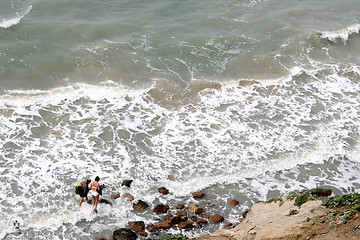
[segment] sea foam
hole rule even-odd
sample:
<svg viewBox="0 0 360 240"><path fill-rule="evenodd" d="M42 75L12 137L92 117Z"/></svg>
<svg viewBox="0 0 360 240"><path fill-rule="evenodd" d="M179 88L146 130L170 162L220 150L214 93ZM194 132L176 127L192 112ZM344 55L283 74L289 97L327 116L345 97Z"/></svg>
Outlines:
<svg viewBox="0 0 360 240"><path fill-rule="evenodd" d="M8 28L15 25L19 24L19 23L21 20L23 18L29 13L32 8L32 5L30 5L27 10L23 13L21 14L17 14L17 16L13 18L9 19L3 19L1 23L0 21L0 28Z"/></svg>

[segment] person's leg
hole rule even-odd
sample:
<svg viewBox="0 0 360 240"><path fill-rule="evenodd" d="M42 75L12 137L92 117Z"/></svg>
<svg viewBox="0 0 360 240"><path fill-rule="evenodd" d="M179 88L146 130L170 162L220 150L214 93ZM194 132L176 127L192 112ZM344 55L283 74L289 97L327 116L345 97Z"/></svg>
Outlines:
<svg viewBox="0 0 360 240"><path fill-rule="evenodd" d="M95 212L97 212L98 201L99 199L99 195L98 195L94 198L96 199L95 202Z"/></svg>
<svg viewBox="0 0 360 240"><path fill-rule="evenodd" d="M94 196L92 196L92 206L94 209L95 205L96 197Z"/></svg>
<svg viewBox="0 0 360 240"><path fill-rule="evenodd" d="M80 197L79 207L82 205L83 201L84 198L82 197Z"/></svg>

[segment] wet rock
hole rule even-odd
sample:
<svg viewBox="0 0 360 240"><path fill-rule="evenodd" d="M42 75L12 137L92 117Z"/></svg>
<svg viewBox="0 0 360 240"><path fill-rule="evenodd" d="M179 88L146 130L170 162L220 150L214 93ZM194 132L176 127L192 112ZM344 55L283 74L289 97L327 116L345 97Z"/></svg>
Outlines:
<svg viewBox="0 0 360 240"><path fill-rule="evenodd" d="M144 232L140 232L139 235L143 237L147 237L148 235L148 233Z"/></svg>
<svg viewBox="0 0 360 240"><path fill-rule="evenodd" d="M189 208L189 210L190 212L195 214L199 214L204 212L203 208L200 206L195 204L191 204Z"/></svg>
<svg viewBox="0 0 360 240"><path fill-rule="evenodd" d="M184 222L188 220L188 217L186 216L180 216L181 221Z"/></svg>
<svg viewBox="0 0 360 240"><path fill-rule="evenodd" d="M140 232L144 230L145 228L145 223L142 221L131 221L129 222L128 223L128 224L131 230L135 231L136 232Z"/></svg>
<svg viewBox="0 0 360 240"><path fill-rule="evenodd" d="M327 189L315 188L316 189L312 189L308 190L311 194L316 195L320 197L327 197L331 195L332 194L332 190L331 189Z"/></svg>
<svg viewBox="0 0 360 240"><path fill-rule="evenodd" d="M176 207L176 209L184 209L185 207L185 205L183 204L178 204Z"/></svg>
<svg viewBox="0 0 360 240"><path fill-rule="evenodd" d="M185 211L178 211L176 214L176 215L181 217L182 216L187 216L187 212Z"/></svg>
<svg viewBox="0 0 360 240"><path fill-rule="evenodd" d="M200 225L205 224L207 224L209 222L205 219L201 218L197 220L196 223Z"/></svg>
<svg viewBox="0 0 360 240"><path fill-rule="evenodd" d="M181 229L192 229L194 226L192 221L191 220L187 220L189 221L182 222L178 224L178 228Z"/></svg>
<svg viewBox="0 0 360 240"><path fill-rule="evenodd" d="M209 215L205 214L204 213L203 218L209 219L211 217Z"/></svg>
<svg viewBox="0 0 360 240"><path fill-rule="evenodd" d="M133 209L137 211L145 210L150 207L149 206L146 202L145 202L141 200L137 201L139 202L133 204Z"/></svg>
<svg viewBox="0 0 360 240"><path fill-rule="evenodd" d="M209 218L209 220L212 224L213 223L218 223L223 221L224 219L221 215L217 214L213 215Z"/></svg>
<svg viewBox="0 0 360 240"><path fill-rule="evenodd" d="M119 193L115 193L111 195L111 198L115 199L114 200L120 197L120 194Z"/></svg>
<svg viewBox="0 0 360 240"><path fill-rule="evenodd" d="M116 240L136 240L137 238L137 237L136 233L129 229L123 228L122 228L115 230L113 233L113 239Z"/></svg>
<svg viewBox="0 0 360 240"><path fill-rule="evenodd" d="M129 188L130 188L131 184L133 181L134 180L123 180L123 181L121 186L125 186Z"/></svg>
<svg viewBox="0 0 360 240"><path fill-rule="evenodd" d="M232 223L230 222L228 222L224 224L224 227L227 228L232 226Z"/></svg>
<svg viewBox="0 0 360 240"><path fill-rule="evenodd" d="M95 239L97 240L108 240L106 238L100 237L100 238Z"/></svg>
<svg viewBox="0 0 360 240"><path fill-rule="evenodd" d="M199 192L196 192L192 193L192 196L195 198L201 198L205 196L205 193Z"/></svg>
<svg viewBox="0 0 360 240"><path fill-rule="evenodd" d="M162 194L167 195L169 192L169 190L164 187L159 187L161 188L157 188L157 191Z"/></svg>
<svg viewBox="0 0 360 240"><path fill-rule="evenodd" d="M158 204L160 205L156 205L153 210L154 213L161 214L165 213L169 210L169 206L168 205Z"/></svg>
<svg viewBox="0 0 360 240"><path fill-rule="evenodd" d="M240 203L236 200L234 199L228 202L230 203L227 203L231 206L235 206L239 204Z"/></svg>
<svg viewBox="0 0 360 240"><path fill-rule="evenodd" d="M163 221L161 222L156 224L155 227L155 228L160 229L167 230L165 229L170 229L171 226L170 225L167 221Z"/></svg>
<svg viewBox="0 0 360 240"><path fill-rule="evenodd" d="M178 224L182 221L180 216L170 216L172 217L168 217L166 220L170 225L174 225Z"/></svg>
<svg viewBox="0 0 360 240"><path fill-rule="evenodd" d="M114 201L106 198L101 198L100 200L99 198L99 203L103 203L111 205L113 205L114 202L112 202Z"/></svg>
<svg viewBox="0 0 360 240"><path fill-rule="evenodd" d="M247 214L249 211L250 210L246 210L246 211L242 213L242 217L245 219L247 215Z"/></svg>
<svg viewBox="0 0 360 240"><path fill-rule="evenodd" d="M151 224L147 226L147 231L152 232L157 232L158 230L159 229L155 226Z"/></svg>
<svg viewBox="0 0 360 240"><path fill-rule="evenodd" d="M122 198L130 202L134 200L135 199L134 196L128 193L126 193L122 195Z"/></svg>

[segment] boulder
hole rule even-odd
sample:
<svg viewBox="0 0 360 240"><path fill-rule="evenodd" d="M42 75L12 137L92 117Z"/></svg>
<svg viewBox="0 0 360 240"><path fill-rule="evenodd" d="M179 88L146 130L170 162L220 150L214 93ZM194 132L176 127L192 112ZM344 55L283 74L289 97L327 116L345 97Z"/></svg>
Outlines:
<svg viewBox="0 0 360 240"><path fill-rule="evenodd" d="M224 219L221 215L217 214L214 215L209 218L209 221L212 223L218 223L223 221Z"/></svg>
<svg viewBox="0 0 360 240"><path fill-rule="evenodd" d="M192 196L195 198L201 198L205 196L205 193L199 192L196 192L192 193Z"/></svg>
<svg viewBox="0 0 360 240"><path fill-rule="evenodd" d="M156 224L155 227L155 228L160 229L167 230L165 229L170 229L170 225L167 221L163 221L161 222Z"/></svg>
<svg viewBox="0 0 360 240"><path fill-rule="evenodd" d="M111 198L115 199L114 200L120 197L120 193L115 193L111 195Z"/></svg>
<svg viewBox="0 0 360 240"><path fill-rule="evenodd" d="M179 223L178 226L179 229L192 229L194 226L192 221L191 220L187 220L187 221Z"/></svg>
<svg viewBox="0 0 360 240"><path fill-rule="evenodd" d="M169 192L169 190L164 187L159 187L161 188L157 188L157 191L162 194L167 195Z"/></svg>
<svg viewBox="0 0 360 240"><path fill-rule="evenodd" d="M176 209L181 209L185 208L185 205L183 204L178 204L176 207Z"/></svg>
<svg viewBox="0 0 360 240"><path fill-rule="evenodd" d="M137 238L137 237L136 233L129 229L123 228L122 228L115 230L113 233L113 240L136 240Z"/></svg>
<svg viewBox="0 0 360 240"><path fill-rule="evenodd" d="M172 217L169 217L165 220L171 225L175 225L180 223L181 221L181 220L180 216L170 216Z"/></svg>
<svg viewBox="0 0 360 240"><path fill-rule="evenodd" d="M205 214L204 213L203 218L209 219L211 217L209 215Z"/></svg>
<svg viewBox="0 0 360 240"><path fill-rule="evenodd" d="M311 194L316 195L320 197L327 197L331 195L332 194L332 190L331 189L327 189L315 188L316 189L312 189L308 190Z"/></svg>
<svg viewBox="0 0 360 240"><path fill-rule="evenodd" d="M123 180L123 181L121 186L125 186L129 188L130 188L131 184L133 181L134 180Z"/></svg>
<svg viewBox="0 0 360 240"><path fill-rule="evenodd" d="M189 210L190 212L195 214L199 214L204 212L203 208L200 206L195 204L191 204L189 208Z"/></svg>
<svg viewBox="0 0 360 240"><path fill-rule="evenodd" d="M227 228L232 226L232 223L230 222L228 222L224 224L224 227Z"/></svg>
<svg viewBox="0 0 360 240"><path fill-rule="evenodd" d="M157 232L158 230L158 228L152 224L151 224L147 226L147 231L152 232Z"/></svg>
<svg viewBox="0 0 360 240"><path fill-rule="evenodd" d="M134 200L135 199L134 196L129 193L126 193L122 195L122 198L130 202Z"/></svg>
<svg viewBox="0 0 360 240"><path fill-rule="evenodd" d="M131 221L129 222L128 223L128 224L131 230L135 231L136 232L140 232L144 230L145 228L145 223L142 221Z"/></svg>
<svg viewBox="0 0 360 240"><path fill-rule="evenodd" d="M185 211L178 211L176 214L176 215L181 217L182 216L187 216L187 212Z"/></svg>
<svg viewBox="0 0 360 240"><path fill-rule="evenodd" d="M146 238L148 235L148 233L146 232L140 232L139 235Z"/></svg>
<svg viewBox="0 0 360 240"><path fill-rule="evenodd" d="M160 205L156 205L153 210L154 213L161 214L165 213L169 210L169 206L168 205L158 204Z"/></svg>
<svg viewBox="0 0 360 240"><path fill-rule="evenodd" d="M113 205L114 202L112 202L114 201L106 198L101 198L100 200L99 198L99 203L103 203L111 205Z"/></svg>
<svg viewBox="0 0 360 240"><path fill-rule="evenodd" d="M236 200L234 199L228 202L230 203L227 203L231 206L235 206L239 204L240 203Z"/></svg>
<svg viewBox="0 0 360 240"><path fill-rule="evenodd" d="M206 219L200 218L195 222L200 225L203 224L207 224L208 222Z"/></svg>
<svg viewBox="0 0 360 240"><path fill-rule="evenodd" d="M146 202L145 202L141 200L137 201L139 202L133 204L133 209L137 211L145 210L150 207L149 206Z"/></svg>

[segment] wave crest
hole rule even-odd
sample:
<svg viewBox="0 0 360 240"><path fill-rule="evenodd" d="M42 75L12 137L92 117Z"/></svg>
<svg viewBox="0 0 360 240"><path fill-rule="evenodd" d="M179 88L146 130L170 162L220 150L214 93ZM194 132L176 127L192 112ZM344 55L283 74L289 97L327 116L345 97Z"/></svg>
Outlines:
<svg viewBox="0 0 360 240"><path fill-rule="evenodd" d="M9 19L3 19L2 23L1 21L0 24L0 28L8 28L12 26L16 25L20 22L22 18L26 16L30 11L32 9L32 5L30 5L27 10L23 13L19 15L19 13L16 17Z"/></svg>
<svg viewBox="0 0 360 240"><path fill-rule="evenodd" d="M320 32L321 39L322 38L324 38L329 40L333 42L336 42L337 39L341 39L344 43L348 40L349 36L355 33L359 33L360 29L360 24L355 24L353 25L352 25L342 29L334 31L326 31Z"/></svg>

